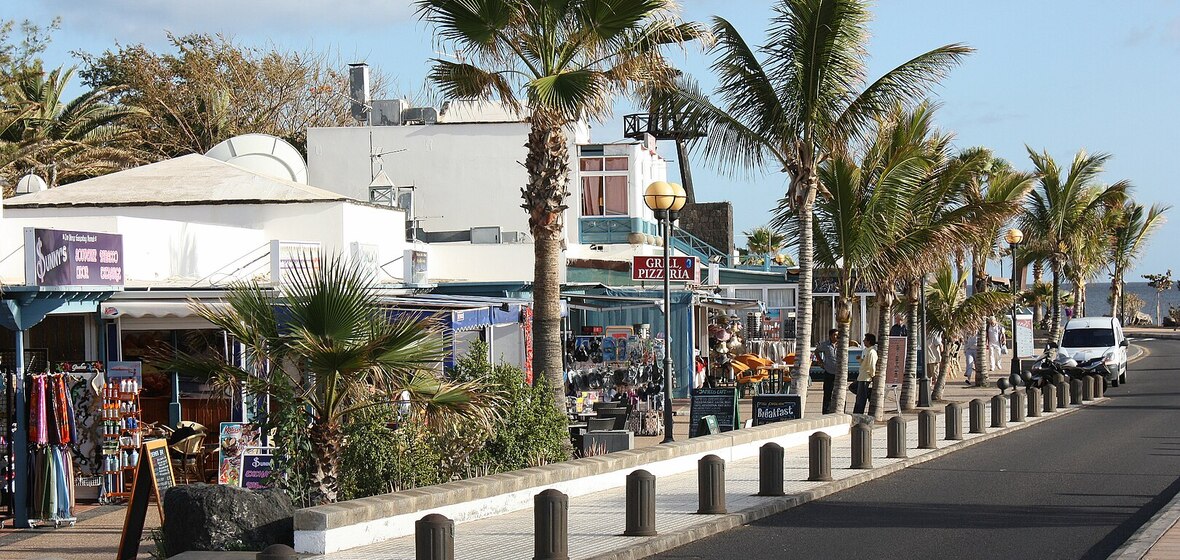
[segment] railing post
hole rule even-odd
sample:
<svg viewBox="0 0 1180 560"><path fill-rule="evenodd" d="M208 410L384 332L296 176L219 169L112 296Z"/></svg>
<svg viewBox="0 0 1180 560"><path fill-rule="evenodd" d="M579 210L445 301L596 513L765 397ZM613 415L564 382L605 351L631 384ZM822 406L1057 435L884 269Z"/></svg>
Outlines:
<svg viewBox="0 0 1180 560"><path fill-rule="evenodd" d="M709 454L698 461L698 486L699 502L698 514L721 514L726 513L725 494L725 461L718 456Z"/></svg>
<svg viewBox="0 0 1180 560"><path fill-rule="evenodd" d="M961 406L958 402L947 403L945 410L945 440L962 440Z"/></svg>
<svg viewBox="0 0 1180 560"><path fill-rule="evenodd" d="M855 469L867 469L872 468L872 430L868 424L858 422L851 427L851 463L850 468Z"/></svg>
<svg viewBox="0 0 1180 560"><path fill-rule="evenodd" d="M907 458L906 443L906 423L905 419L899 416L894 416L888 421L887 430L887 458Z"/></svg>
<svg viewBox="0 0 1180 560"><path fill-rule="evenodd" d="M639 469L628 474L626 478L626 491L625 536L653 536L657 534L655 522L655 476L643 469Z"/></svg>
<svg viewBox="0 0 1180 560"><path fill-rule="evenodd" d="M568 495L554 489L547 489L537 494L534 498L534 560L568 560Z"/></svg>
<svg viewBox="0 0 1180 560"><path fill-rule="evenodd" d="M415 560L454 560L454 521L440 514L434 513L425 516L415 522Z"/></svg>
<svg viewBox="0 0 1180 560"><path fill-rule="evenodd" d="M831 481L831 439L830 435L822 431L815 431L809 437L809 481Z"/></svg>
<svg viewBox="0 0 1180 560"><path fill-rule="evenodd" d="M776 443L771 442L761 446L759 454L759 496L784 496L784 449Z"/></svg>

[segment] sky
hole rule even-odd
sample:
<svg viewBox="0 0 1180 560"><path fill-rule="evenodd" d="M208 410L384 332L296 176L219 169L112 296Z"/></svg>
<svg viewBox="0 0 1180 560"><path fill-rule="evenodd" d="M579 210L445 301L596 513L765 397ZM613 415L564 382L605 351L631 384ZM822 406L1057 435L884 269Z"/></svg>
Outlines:
<svg viewBox="0 0 1180 560"><path fill-rule="evenodd" d="M936 119L941 129L955 132L958 147L987 146L1019 168L1031 169L1025 147L1047 151L1065 166L1079 149L1112 154L1102 181L1130 180L1138 203L1171 203L1176 180L1169 175L1180 119L1180 62L1180 3L1172 0L1127 0L1115 3L1092 0L994 0L986 2L939 0L878 0L872 7L869 71L870 80L918 54L947 43L963 42L977 49L930 94L941 106ZM432 59L449 50L434 43L430 27L416 18L412 2L401 0L221 0L181 1L117 0L0 0L0 18L46 23L58 15L63 22L44 58L48 66L76 63L70 51L100 52L119 44L141 43L158 50L167 50L166 31L224 33L244 44L334 50L346 62L363 60L390 77L392 94L420 92ZM752 172L733 177L693 158L692 165L698 201L731 200L739 245L743 243L741 232L766 223L787 182L780 173ZM770 2L747 0L681 0L684 19L706 22L718 15L734 23L748 43L761 43L771 13ZM1180 265L1180 235L1180 215L1173 215L1152 241L1127 281ZM709 89L715 82L709 74L710 55L692 47L686 53L675 53L673 61ZM628 99L617 103L614 117L592 128L595 143L622 139L622 115L635 111ZM676 157L672 145L660 146L668 160Z"/></svg>

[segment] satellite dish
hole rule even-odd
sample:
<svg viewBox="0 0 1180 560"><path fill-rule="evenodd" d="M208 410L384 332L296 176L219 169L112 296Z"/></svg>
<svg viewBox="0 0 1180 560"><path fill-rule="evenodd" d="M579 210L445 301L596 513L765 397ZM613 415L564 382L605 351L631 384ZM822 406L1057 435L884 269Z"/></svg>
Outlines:
<svg viewBox="0 0 1180 560"><path fill-rule="evenodd" d="M17 195L24 194L29 194L47 190L48 187L45 181L40 177L30 173L20 178L17 183L15 191Z"/></svg>
<svg viewBox="0 0 1180 560"><path fill-rule="evenodd" d="M307 184L307 167L302 156L297 149L287 142L271 135L253 133L233 137L218 144L206 153L206 156L238 166L260 174Z"/></svg>

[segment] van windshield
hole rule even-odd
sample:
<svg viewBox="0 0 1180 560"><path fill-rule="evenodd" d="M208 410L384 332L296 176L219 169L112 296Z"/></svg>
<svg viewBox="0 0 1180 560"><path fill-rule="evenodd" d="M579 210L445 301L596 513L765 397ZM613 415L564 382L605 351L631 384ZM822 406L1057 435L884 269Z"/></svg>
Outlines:
<svg viewBox="0 0 1180 560"><path fill-rule="evenodd" d="M1115 345L1113 329L1107 328L1078 328L1076 329L1069 329L1065 331L1061 346L1069 348L1110 347Z"/></svg>

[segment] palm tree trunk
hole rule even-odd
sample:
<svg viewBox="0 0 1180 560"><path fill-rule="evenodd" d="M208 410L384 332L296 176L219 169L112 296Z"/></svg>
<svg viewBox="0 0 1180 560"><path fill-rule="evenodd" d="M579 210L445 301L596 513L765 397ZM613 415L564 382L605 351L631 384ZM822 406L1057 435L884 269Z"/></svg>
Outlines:
<svg viewBox="0 0 1180 560"><path fill-rule="evenodd" d="M916 387L919 364L918 356L919 352L919 344L926 342L918 337L918 303L920 296L918 292L920 284L916 281L911 281L908 286L907 309L907 352L905 366L905 374L901 390L901 409L906 410L912 410L916 405Z"/></svg>
<svg viewBox="0 0 1180 560"><path fill-rule="evenodd" d="M1041 283L1043 279L1044 265L1042 260L1038 259L1032 263L1032 269L1033 283L1031 287L1035 289L1036 285ZM1033 322L1034 328L1042 323L1043 316L1042 303L1038 301L1033 304Z"/></svg>
<svg viewBox="0 0 1180 560"><path fill-rule="evenodd" d="M976 336L975 377L975 387L982 387L986 385L986 374L990 372L990 350L987 338L987 326L986 321L977 329ZM988 366L985 371L984 365Z"/></svg>
<svg viewBox="0 0 1180 560"><path fill-rule="evenodd" d="M878 361L875 374L872 380L872 390L868 413L878 420L883 418L885 408L884 404L885 398L887 364L889 356L889 344L890 313L894 296L891 282L886 289L881 290L877 295L879 311L877 334Z"/></svg>
<svg viewBox="0 0 1180 560"><path fill-rule="evenodd" d="M818 186L818 177L812 171L806 178L808 183L797 211L797 216L800 226L798 304L795 338L796 366L794 376L796 389L800 397L802 410L806 410L807 392L811 362L811 338L813 307L812 303L814 255L813 209Z"/></svg>
<svg viewBox="0 0 1180 560"><path fill-rule="evenodd" d="M1056 255L1051 258L1051 265L1053 277L1053 283L1052 298L1050 302L1051 315L1051 319L1049 335L1049 341L1059 343L1061 323L1060 316L1060 290L1061 278L1063 274L1063 265L1060 260Z"/></svg>
<svg viewBox="0 0 1180 560"><path fill-rule="evenodd" d="M309 428L309 437L312 453L315 459L315 469L312 475L312 489L315 494L313 501L319 505L337 502L338 496L338 480L341 458L341 450L342 432L339 426L329 420L317 419Z"/></svg>
<svg viewBox="0 0 1180 560"><path fill-rule="evenodd" d="M1122 274L1120 269L1116 268L1112 275L1110 288L1111 296L1111 315L1117 317L1121 323L1125 323L1125 319L1121 307L1121 284Z"/></svg>
<svg viewBox="0 0 1180 560"><path fill-rule="evenodd" d="M946 379L947 371L951 357L952 345L951 343L953 339L948 333L943 333L945 339L937 376L932 393L932 401L936 402L942 400Z"/></svg>
<svg viewBox="0 0 1180 560"><path fill-rule="evenodd" d="M565 135L559 123L535 112L531 118L526 161L528 184L523 193L524 207L528 213L530 230L534 238L534 267L533 294L534 306L533 363L535 374L546 376L551 384L555 407L564 415L565 405L561 340L560 287L559 275L563 226L562 217L568 192L568 148Z"/></svg>
<svg viewBox="0 0 1180 560"><path fill-rule="evenodd" d="M984 380L986 376L982 375L984 364L989 365L988 358L989 349L987 343L986 321L976 329L976 347L974 359L975 363L975 386L980 387L985 385ZM972 257L973 271L972 269L974 293L988 292L989 284L986 275L986 260L981 258L980 252L973 252Z"/></svg>
<svg viewBox="0 0 1180 560"><path fill-rule="evenodd" d="M677 138L675 142L682 186L686 194L686 204L690 205L695 203L695 196L691 171L689 161L688 149L683 139Z"/></svg>
<svg viewBox="0 0 1180 560"><path fill-rule="evenodd" d="M835 379L832 400L832 410L836 413L842 413L845 407L847 392L847 384L850 376L849 367L849 357L848 353L849 345L850 323L837 321L837 327L839 332L837 346L838 372Z"/></svg>

